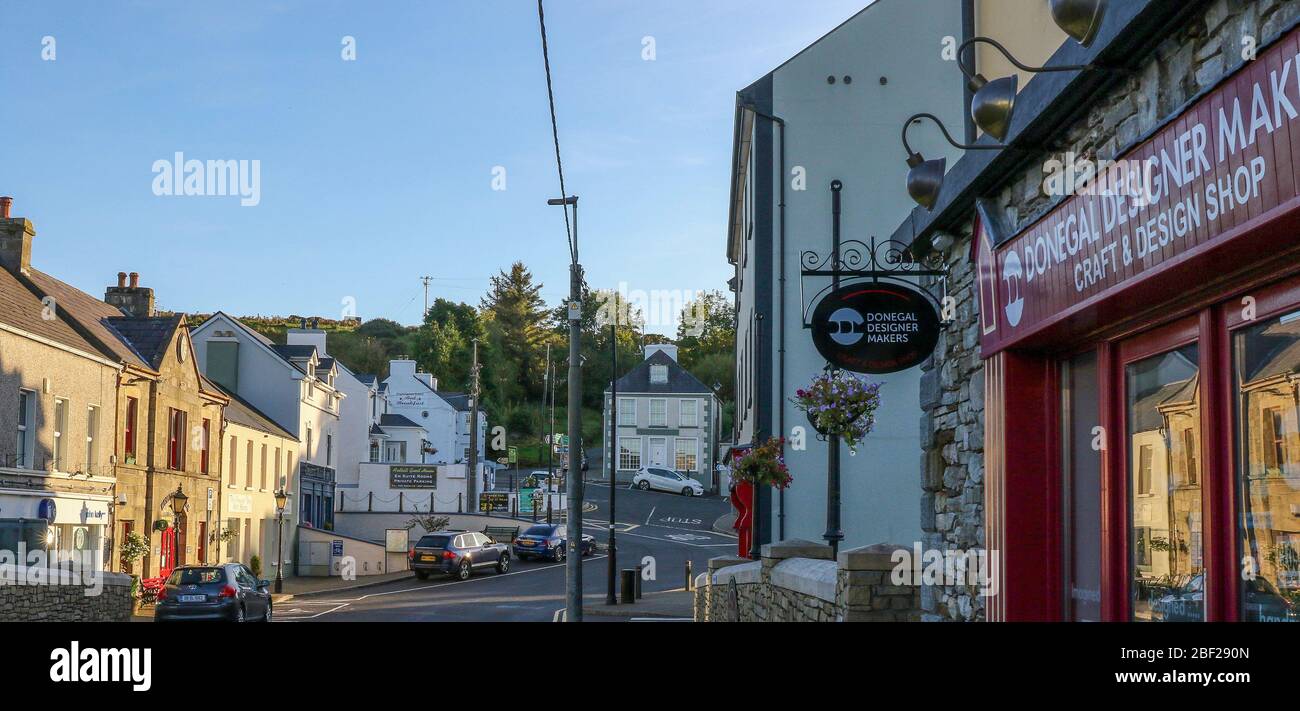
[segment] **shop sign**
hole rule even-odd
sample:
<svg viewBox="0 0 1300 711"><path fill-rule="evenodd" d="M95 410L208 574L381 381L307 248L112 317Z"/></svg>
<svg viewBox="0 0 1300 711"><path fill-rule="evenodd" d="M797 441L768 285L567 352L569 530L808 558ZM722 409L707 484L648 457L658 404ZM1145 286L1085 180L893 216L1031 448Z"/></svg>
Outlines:
<svg viewBox="0 0 1300 711"><path fill-rule="evenodd" d="M1243 225L1296 198L1300 160L1300 59L1296 31L1292 31L1136 148L1115 161L1097 163L1060 156L1044 165L1044 189L1050 194L1069 194L1068 198L1019 235L995 247L985 224L977 235L982 351L985 357L1047 324L1152 276L1162 268L1243 235Z"/></svg>
<svg viewBox="0 0 1300 711"><path fill-rule="evenodd" d="M389 484L389 489L435 489L437 484L437 467L428 465L390 465L389 470L390 479Z"/></svg>
<svg viewBox="0 0 1300 711"><path fill-rule="evenodd" d="M872 281L843 286L824 297L814 310L811 321L812 339L819 353L833 366L854 372L880 374L901 371L920 364L933 352L940 332L939 316L929 298L916 289L901 284Z"/></svg>
<svg viewBox="0 0 1300 711"><path fill-rule="evenodd" d="M505 512L509 510L509 497L508 493L502 492L486 492L479 495L479 506L480 512L486 513L499 512Z"/></svg>

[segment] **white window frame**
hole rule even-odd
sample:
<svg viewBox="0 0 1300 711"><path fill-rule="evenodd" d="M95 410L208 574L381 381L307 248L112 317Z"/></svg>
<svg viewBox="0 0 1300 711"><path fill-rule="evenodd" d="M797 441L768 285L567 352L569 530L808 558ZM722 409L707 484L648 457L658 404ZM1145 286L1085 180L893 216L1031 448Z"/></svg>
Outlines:
<svg viewBox="0 0 1300 711"><path fill-rule="evenodd" d="M99 407L95 405L87 405L87 412L86 443L86 458L85 462L86 468L88 474L94 474L92 469L97 463L97 453L95 449L96 434L99 426Z"/></svg>
<svg viewBox="0 0 1300 711"><path fill-rule="evenodd" d="M34 407L36 395L35 391L24 389L19 389L19 412L16 429L17 439L16 459L15 464L16 468L27 469L35 468L32 462L34 458L33 450L35 429L34 425L35 407Z"/></svg>
<svg viewBox="0 0 1300 711"><path fill-rule="evenodd" d="M638 436L618 437L618 469L626 471L631 470L637 470L641 469L643 451L642 450L642 438ZM626 452L624 444L635 443L635 448L627 447Z"/></svg>
<svg viewBox="0 0 1300 711"><path fill-rule="evenodd" d="M667 400L662 398L653 398L649 400L649 418L648 427L668 427L667 406ZM656 422L655 411L656 403L660 403L662 407L662 422Z"/></svg>
<svg viewBox="0 0 1300 711"><path fill-rule="evenodd" d="M668 369L668 365L654 364L650 366L649 375L649 382L652 384L667 384L669 380ZM662 379L658 378L656 374L662 374Z"/></svg>
<svg viewBox="0 0 1300 711"><path fill-rule="evenodd" d="M699 401L700 400L689 398L679 400L679 427L699 427L699 416L700 412ZM686 405L691 404L690 412L691 416L689 423L686 416L687 410Z"/></svg>
<svg viewBox="0 0 1300 711"><path fill-rule="evenodd" d="M683 472L694 473L698 473L700 460L699 451L699 442L697 438L687 438L679 437L674 439L673 460L673 469ZM689 442L690 452L686 453L693 461L692 466L686 467L681 466L681 457L683 456L682 445Z"/></svg>
<svg viewBox="0 0 1300 711"><path fill-rule="evenodd" d="M637 399L633 397L618 397L618 426L637 426ZM627 405L630 405L631 415L627 416Z"/></svg>
<svg viewBox="0 0 1300 711"><path fill-rule="evenodd" d="M60 472L65 465L66 445L67 415L68 399L55 397L54 402L54 426L52 455L53 453L53 469Z"/></svg>

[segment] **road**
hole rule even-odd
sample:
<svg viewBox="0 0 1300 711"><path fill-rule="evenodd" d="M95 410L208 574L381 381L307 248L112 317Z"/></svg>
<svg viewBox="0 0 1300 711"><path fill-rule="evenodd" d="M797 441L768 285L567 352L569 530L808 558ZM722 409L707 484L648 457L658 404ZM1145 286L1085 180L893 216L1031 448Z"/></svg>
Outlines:
<svg viewBox="0 0 1300 711"><path fill-rule="evenodd" d="M509 573L479 572L468 581L432 579L428 581L407 580L350 591L297 598L281 604L274 615L277 622L306 622L380 621L397 622L474 621L552 621L565 603L565 570L561 563L513 560ZM711 531L713 522L730 509L719 497L685 497L681 495L621 488L616 493L617 562L620 568L634 567L639 561L654 568L655 579L643 581L643 593L683 587L686 561L691 561L696 574L704 570L708 558L735 551L735 538ZM596 507L584 515L584 528L600 543L600 551L583 562L584 593L602 600L607 586L607 556L605 552L609 522L609 486L588 483L585 500ZM586 620L618 620L591 615Z"/></svg>

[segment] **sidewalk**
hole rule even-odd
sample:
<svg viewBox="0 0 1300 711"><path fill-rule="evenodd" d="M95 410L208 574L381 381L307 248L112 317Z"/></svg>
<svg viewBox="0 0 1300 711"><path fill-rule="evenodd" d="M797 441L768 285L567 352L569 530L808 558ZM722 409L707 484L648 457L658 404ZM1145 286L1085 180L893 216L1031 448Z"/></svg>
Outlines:
<svg viewBox="0 0 1300 711"><path fill-rule="evenodd" d="M694 614L694 593L680 588L667 591L644 593L642 598L633 604L620 604L612 606L605 604L606 600L604 595L584 595L583 616L617 617L628 618L658 618L691 619Z"/></svg>
<svg viewBox="0 0 1300 711"><path fill-rule="evenodd" d="M735 536L734 524L736 519L736 514L732 512L719 517L713 524L712 528L714 532Z"/></svg>
<svg viewBox="0 0 1300 711"><path fill-rule="evenodd" d="M296 597L305 597L318 594L343 592L376 586L414 578L414 574L408 570L383 574L359 577L355 580L344 580L339 577L298 577L288 578L283 581L283 593L272 595L273 604L278 604L292 600ZM152 622L154 618L154 608L150 605L143 607L131 618L130 622Z"/></svg>

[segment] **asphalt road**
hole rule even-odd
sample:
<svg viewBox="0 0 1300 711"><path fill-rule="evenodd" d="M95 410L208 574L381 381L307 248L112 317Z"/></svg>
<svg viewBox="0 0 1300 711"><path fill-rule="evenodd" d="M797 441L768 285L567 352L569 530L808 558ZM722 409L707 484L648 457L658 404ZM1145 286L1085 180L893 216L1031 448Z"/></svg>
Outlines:
<svg viewBox="0 0 1300 711"><path fill-rule="evenodd" d="M477 621L553 621L565 604L565 571L562 563L512 560L511 571L503 575L490 571L477 572L468 582L451 579L407 580L350 591L297 598L280 604L275 614L276 622L390 621L394 622ZM678 589L684 585L686 561L691 561L695 575L704 570L708 558L735 551L735 538L711 531L713 522L730 509L719 497L685 497L681 495L621 488L615 494L618 567L633 567L639 562L654 569L654 580L643 580L643 592ZM584 528L601 544L599 553L583 561L584 593L602 600L607 586L607 555L605 551L609 527L609 486L586 484L585 500L596 507L584 515ZM613 619L590 615L585 618L592 621Z"/></svg>

